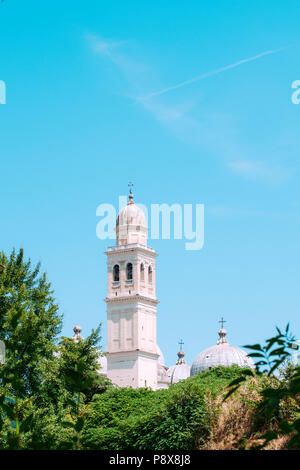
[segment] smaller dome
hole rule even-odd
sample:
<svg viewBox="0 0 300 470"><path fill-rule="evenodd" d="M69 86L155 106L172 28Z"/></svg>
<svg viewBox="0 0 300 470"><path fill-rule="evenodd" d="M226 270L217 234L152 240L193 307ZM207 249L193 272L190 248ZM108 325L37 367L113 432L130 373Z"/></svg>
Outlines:
<svg viewBox="0 0 300 470"><path fill-rule="evenodd" d="M171 384L176 383L182 380L184 380L190 377L190 373L191 367L186 364L178 364L180 365L175 365L170 367L167 372L167 376L169 377L170 381Z"/></svg>
<svg viewBox="0 0 300 470"><path fill-rule="evenodd" d="M178 358L175 365L172 366L168 369L167 374L168 378L169 376L170 382L171 384L176 383L181 380L183 380L189 377L190 377L190 366L187 365L185 360L184 359L185 354L183 350L180 350L177 354Z"/></svg>

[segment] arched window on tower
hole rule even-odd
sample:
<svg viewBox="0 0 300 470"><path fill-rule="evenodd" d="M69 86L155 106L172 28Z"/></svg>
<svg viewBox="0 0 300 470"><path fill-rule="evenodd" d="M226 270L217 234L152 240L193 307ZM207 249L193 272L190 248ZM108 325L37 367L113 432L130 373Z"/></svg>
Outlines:
<svg viewBox="0 0 300 470"><path fill-rule="evenodd" d="M152 283L152 268L153 267L149 266L148 271L148 281L151 285Z"/></svg>
<svg viewBox="0 0 300 470"><path fill-rule="evenodd" d="M132 263L128 263L126 269L126 277L127 281L131 281L133 277L131 276L133 276L132 269Z"/></svg>
<svg viewBox="0 0 300 470"><path fill-rule="evenodd" d="M115 265L113 268L113 281L115 282L119 282L120 278L119 267L119 265Z"/></svg>
<svg viewBox="0 0 300 470"><path fill-rule="evenodd" d="M144 281L144 266L143 262L140 266L140 277L141 281Z"/></svg>

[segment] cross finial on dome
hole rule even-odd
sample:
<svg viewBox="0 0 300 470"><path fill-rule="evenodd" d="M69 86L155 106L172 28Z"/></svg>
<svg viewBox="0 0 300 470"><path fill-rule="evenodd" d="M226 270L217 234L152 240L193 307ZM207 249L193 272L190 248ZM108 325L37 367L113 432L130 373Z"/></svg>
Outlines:
<svg viewBox="0 0 300 470"><path fill-rule="evenodd" d="M178 355L178 359L176 363L177 364L181 364L185 363L185 362L184 358L185 354L182 348L184 343L182 339L181 339L179 343L178 342L180 349L177 354Z"/></svg>
<svg viewBox="0 0 300 470"><path fill-rule="evenodd" d="M129 200L128 204L135 202L133 201L133 197L132 190L133 184L134 183L130 182L128 184L129 189L130 187L129 196Z"/></svg>
<svg viewBox="0 0 300 470"><path fill-rule="evenodd" d="M217 342L218 346L220 344L228 343L227 338L226 340L226 335L227 333L225 329L224 328L224 323L226 323L226 322L223 317L222 317L220 321L218 322L221 324L221 328L218 333L219 335L219 340Z"/></svg>

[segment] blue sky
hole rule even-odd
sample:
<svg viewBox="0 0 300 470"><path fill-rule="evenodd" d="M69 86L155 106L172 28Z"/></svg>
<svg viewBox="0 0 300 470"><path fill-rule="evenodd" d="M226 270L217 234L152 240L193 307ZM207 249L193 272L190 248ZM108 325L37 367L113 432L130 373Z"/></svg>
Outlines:
<svg viewBox="0 0 300 470"><path fill-rule="evenodd" d="M179 338L183 338L189 364L199 351L217 342L218 319L224 315L231 344L240 345L262 341L273 333L275 324L283 327L289 320L294 334L300 335L299 267L300 263L299 236L300 197L299 192L299 149L300 105L291 104L292 82L300 79L300 44L299 25L300 5L298 1L174 1L37 1L6 0L0 6L0 79L6 82L8 103L0 106L0 154L1 168L0 203L0 247L6 251L23 246L26 254L36 261L40 260L52 283L64 317L64 334L70 334L74 324L81 324L85 335L102 320L105 327L106 263L104 251L111 242L96 239L96 208L101 202L117 205L119 195L127 194L127 181L134 181L135 201L148 205L155 203L205 204L205 244L201 251L185 251L185 240L154 240L149 243L159 252L157 269L158 319L158 341L169 365L175 361ZM245 61L232 69L226 66ZM255 60L245 60L266 53ZM204 75L204 79L188 82Z"/></svg>

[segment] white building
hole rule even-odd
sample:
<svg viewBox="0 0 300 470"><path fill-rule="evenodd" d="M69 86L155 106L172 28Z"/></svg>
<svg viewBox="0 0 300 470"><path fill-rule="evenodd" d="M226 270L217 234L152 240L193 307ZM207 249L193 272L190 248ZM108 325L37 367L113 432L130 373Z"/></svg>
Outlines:
<svg viewBox="0 0 300 470"><path fill-rule="evenodd" d="M155 277L156 265L156 256L155 250L147 246L147 227L144 213L134 202L132 193L130 189L128 204L120 212L117 218L116 229L116 245L107 249L108 292L106 300L107 306L107 376L113 383L122 387L149 387L155 390L164 387L168 381L161 353L157 345L156 330L157 305Z"/></svg>
<svg viewBox="0 0 300 470"><path fill-rule="evenodd" d="M177 363L169 368L165 365L163 354L157 344L157 307L158 301L156 297L156 255L155 250L147 246L147 227L144 213L134 202L132 193L130 189L128 204L119 213L116 223L116 245L107 249L107 267L108 291L105 301L107 305L107 353L99 358L99 374L107 377L115 384L121 387L149 387L155 390L163 388L194 375L201 371L217 366L228 366L236 364L242 367L253 367L253 362L243 350L229 345L226 338L226 332L223 328L223 318L217 345L202 352L196 357L191 368L185 363L183 350L179 349ZM76 342L80 339L81 327L75 325L74 332Z"/></svg>

